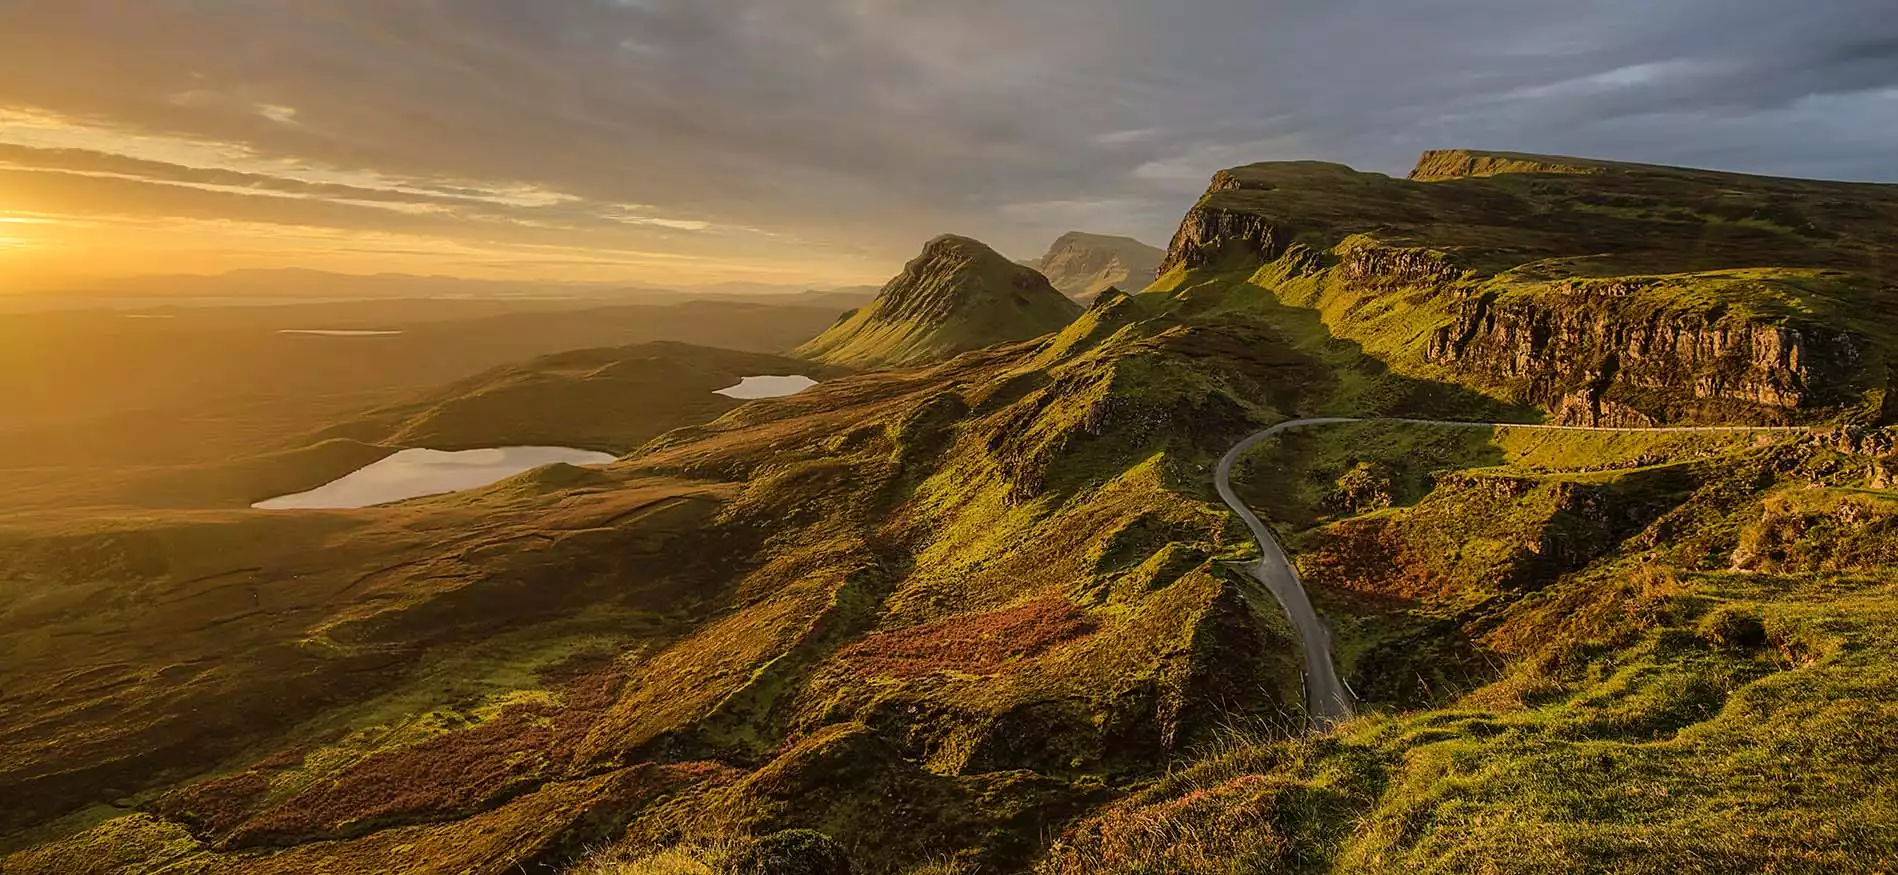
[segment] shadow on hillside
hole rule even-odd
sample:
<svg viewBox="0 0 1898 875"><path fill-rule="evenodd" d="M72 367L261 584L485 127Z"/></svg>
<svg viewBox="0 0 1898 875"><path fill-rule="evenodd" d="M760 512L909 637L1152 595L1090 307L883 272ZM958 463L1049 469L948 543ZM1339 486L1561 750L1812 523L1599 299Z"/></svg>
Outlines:
<svg viewBox="0 0 1898 875"><path fill-rule="evenodd" d="M1539 408L1511 403L1460 384L1406 375L1395 371L1389 363L1366 351L1360 343L1334 335L1318 310L1284 304L1273 292L1235 274L1222 274L1207 281L1184 286L1172 296L1181 315L1227 321L1251 321L1270 327L1292 348L1322 366L1332 380L1324 392L1305 391L1304 403L1294 412L1299 416L1401 417L1490 422L1538 423L1547 418Z"/></svg>
<svg viewBox="0 0 1898 875"><path fill-rule="evenodd" d="M1242 497L1283 534L1308 530L1327 521L1415 506L1436 490L1438 477L1453 471L1504 465L1508 459L1490 429L1462 429L1364 422L1288 432L1246 457L1234 482ZM1402 374L1355 342L1334 336L1317 310L1286 305L1271 292L1234 273L1183 286L1170 299L1177 315L1232 336L1253 337L1296 354L1304 362L1302 383L1270 400L1289 417L1417 418L1477 422L1540 423L1542 411L1503 401L1463 385ZM1424 598L1335 588L1319 572L1305 580L1322 609L1332 615L1342 667L1364 700L1406 707L1441 704L1496 677L1501 663L1466 632L1470 617L1431 604ZM1462 544L1442 544L1444 550L1460 550ZM1298 554L1297 536L1286 545ZM1365 544L1379 554L1386 545Z"/></svg>

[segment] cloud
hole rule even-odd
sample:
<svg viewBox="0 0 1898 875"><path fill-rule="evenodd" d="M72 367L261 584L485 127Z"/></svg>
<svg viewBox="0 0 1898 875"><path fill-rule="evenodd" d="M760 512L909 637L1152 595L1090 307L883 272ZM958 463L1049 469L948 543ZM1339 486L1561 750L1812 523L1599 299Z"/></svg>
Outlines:
<svg viewBox="0 0 1898 875"><path fill-rule="evenodd" d="M1088 224L1161 242L1215 169L1264 159L1317 158L1400 174L1423 148L1464 145L1872 180L1898 179L1890 90L1898 86L1898 21L1887 0L1838 0L1792 7L1776 0L1607 0L1584 4L1539 0L1341 0L1323 5L1275 0L1058 0L927 3L920 0L426 0L270 0L127 3L116 0L10 0L0 47L0 154L40 210L207 218L220 209L237 218L523 245L553 244L674 252L727 265L813 265L812 282L862 280L895 269L923 238L964 228L1010 251L1037 252L1054 234Z"/></svg>
<svg viewBox="0 0 1898 875"><path fill-rule="evenodd" d="M254 108L258 114L274 122L286 125L296 125L297 110L292 107L273 105L260 105Z"/></svg>
<svg viewBox="0 0 1898 875"><path fill-rule="evenodd" d="M369 169L346 169L291 155L269 155L246 143L213 141L185 136L133 130L69 118L42 111L0 110L0 148L27 149L88 153L99 159L122 158L150 168L168 168L173 177L156 181L183 183L175 174L191 171L222 171L269 184L300 184L307 194L320 185L375 194L411 195L436 200L467 201L510 206L545 206L580 200L577 196L520 183L489 183L443 178L399 177ZM289 121L295 111L280 119L282 107L263 107L258 113L281 123Z"/></svg>
<svg viewBox="0 0 1898 875"><path fill-rule="evenodd" d="M1135 129L1112 131L1093 136L1091 140L1096 144L1106 146L1114 146L1135 143L1152 139L1161 133L1157 128L1138 128Z"/></svg>
<svg viewBox="0 0 1898 875"><path fill-rule="evenodd" d="M1182 185L1206 180L1213 170L1262 161L1293 160L1310 156L1314 151L1305 134L1289 133L1278 136L1232 142L1212 141L1186 144L1168 156L1144 163L1132 170L1132 176L1141 180Z"/></svg>

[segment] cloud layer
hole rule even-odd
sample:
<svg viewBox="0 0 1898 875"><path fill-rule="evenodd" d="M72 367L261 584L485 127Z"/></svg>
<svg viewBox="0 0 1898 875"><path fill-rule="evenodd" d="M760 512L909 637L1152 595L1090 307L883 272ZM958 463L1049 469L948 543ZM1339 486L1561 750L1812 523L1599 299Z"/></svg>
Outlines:
<svg viewBox="0 0 1898 875"><path fill-rule="evenodd" d="M361 236L452 272L488 260L516 272L590 265L589 277L856 281L886 273L923 239L944 230L978 235L1025 256L1070 227L1162 239L1214 169L1262 159L1320 158L1398 174L1425 148L1468 145L1795 175L1898 181L1898 20L1888 0L1828 0L1795 6L1762 0L1527 2L1523 0L1345 0L1323 4L1249 0L969 0L955 4L875 0L0 0L0 212L41 222L98 222L162 234L195 222ZM262 252L290 261L322 254L315 246ZM30 234L8 223L9 253Z"/></svg>

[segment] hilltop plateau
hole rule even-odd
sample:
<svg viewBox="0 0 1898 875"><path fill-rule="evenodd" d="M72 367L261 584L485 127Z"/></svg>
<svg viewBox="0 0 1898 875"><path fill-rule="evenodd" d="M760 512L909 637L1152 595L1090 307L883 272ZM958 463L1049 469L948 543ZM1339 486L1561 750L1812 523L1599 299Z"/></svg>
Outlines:
<svg viewBox="0 0 1898 875"><path fill-rule="evenodd" d="M1885 423L1894 275L1898 273L1898 189L1888 185L1818 182L1507 153L1451 151L1427 153L1410 181L1314 161L1261 164L1222 171L1171 243L1164 269L1180 278L1217 272L1219 291L1246 286L1269 291L1277 301L1318 313L1327 329L1406 373L1470 385L1513 402L1539 405L1569 423L1624 425L1722 421L1793 422L1847 415L1866 423Z"/></svg>

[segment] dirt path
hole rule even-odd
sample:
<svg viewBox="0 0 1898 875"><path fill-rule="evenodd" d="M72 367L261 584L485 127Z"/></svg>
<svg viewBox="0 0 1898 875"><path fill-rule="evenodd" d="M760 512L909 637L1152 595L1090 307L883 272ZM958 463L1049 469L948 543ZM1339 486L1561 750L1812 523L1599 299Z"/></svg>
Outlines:
<svg viewBox="0 0 1898 875"><path fill-rule="evenodd" d="M1373 422L1467 428L1510 428L1557 431L1615 432L1814 432L1822 429L1796 426L1695 426L1652 428L1629 428L1543 425L1392 418L1356 418L1336 417L1293 420L1281 423L1244 438L1221 458L1216 469L1215 488L1226 505L1243 520L1260 548L1261 559L1246 566L1246 571L1274 595L1299 635L1304 656L1306 705L1313 729L1321 731L1354 716L1355 697L1339 677L1333 660L1329 627L1317 613L1298 574L1268 526L1240 500L1230 483L1232 469L1240 457L1261 443L1287 430L1350 423Z"/></svg>

